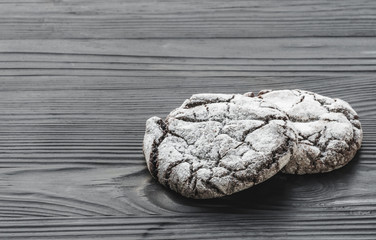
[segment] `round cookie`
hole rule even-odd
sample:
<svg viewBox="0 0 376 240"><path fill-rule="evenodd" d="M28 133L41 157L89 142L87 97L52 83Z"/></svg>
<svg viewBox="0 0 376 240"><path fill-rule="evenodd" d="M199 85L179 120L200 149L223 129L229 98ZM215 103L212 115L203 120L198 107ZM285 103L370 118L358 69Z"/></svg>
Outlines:
<svg viewBox="0 0 376 240"><path fill-rule="evenodd" d="M186 197L201 199L214 198L232 194L262 182L274 175L287 164L296 149L297 138L296 134L289 125L286 114L260 99L249 96L221 94L196 94L184 102L182 106L172 111L164 121L156 116L147 120L144 141L144 153L148 168L153 177L162 184Z"/></svg>
<svg viewBox="0 0 376 240"><path fill-rule="evenodd" d="M258 95L259 98L276 105L277 108L284 111L288 116L294 128L298 135L298 149L289 163L282 170L282 172L293 174L307 174L324 172L328 172L346 165L354 156L361 145L363 133L360 122L357 114L348 103L340 99L333 99L311 92L300 90L278 90L274 91L268 90L263 90Z"/></svg>

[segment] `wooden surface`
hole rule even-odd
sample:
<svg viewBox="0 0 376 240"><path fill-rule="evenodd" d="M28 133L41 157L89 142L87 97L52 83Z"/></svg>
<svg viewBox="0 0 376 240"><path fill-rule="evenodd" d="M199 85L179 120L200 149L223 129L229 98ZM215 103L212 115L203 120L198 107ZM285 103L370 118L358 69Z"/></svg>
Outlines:
<svg viewBox="0 0 376 240"><path fill-rule="evenodd" d="M227 0L198 1L124 0L17 0L13 1L0 1L0 239L212 239L247 238L278 239L376 239L376 37L376 1L356 0L333 1ZM279 174L264 183L243 192L221 199L200 201L186 199L164 188L154 181L146 169L142 152L142 141L146 119L154 115L162 117L192 94L202 92L236 93L266 89L300 88L347 100L359 114L364 130L363 147L352 162L343 168L327 174L300 176Z"/></svg>

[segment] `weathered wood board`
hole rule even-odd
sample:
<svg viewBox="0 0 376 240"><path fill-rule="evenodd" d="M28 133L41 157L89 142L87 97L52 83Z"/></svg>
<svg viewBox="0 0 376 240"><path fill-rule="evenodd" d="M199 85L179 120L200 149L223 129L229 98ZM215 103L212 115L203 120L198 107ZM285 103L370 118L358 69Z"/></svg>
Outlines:
<svg viewBox="0 0 376 240"><path fill-rule="evenodd" d="M267 239L376 239L376 37L376 5L374 1L204 1L86 1L63 1L0 1L0 239L123 239L127 238L176 239L262 238ZM326 174L299 176L279 174L262 184L229 197L212 200L188 200L164 188L152 179L146 168L142 151L142 141L146 118L155 115L163 117L192 94L202 92L231 93L255 92L265 89L301 88L348 101L359 114L364 130L363 147L352 162L343 168Z"/></svg>

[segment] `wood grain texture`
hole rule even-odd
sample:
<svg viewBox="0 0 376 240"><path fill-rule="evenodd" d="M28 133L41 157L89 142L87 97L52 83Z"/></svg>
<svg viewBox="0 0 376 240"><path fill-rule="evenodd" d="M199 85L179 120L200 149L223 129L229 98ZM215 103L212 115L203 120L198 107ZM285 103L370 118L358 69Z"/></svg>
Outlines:
<svg viewBox="0 0 376 240"><path fill-rule="evenodd" d="M0 1L0 39L73 39L156 38L244 38L275 37L321 37L332 36L336 37L361 36L367 36L371 37L376 35L376 2L368 0L354 0L332 1L323 0L309 1L292 0L286 1L275 0L257 1L234 0L230 1L222 0L201 1L197 0L182 1L164 0L110 0L104 1L92 0L15 0L13 1Z"/></svg>
<svg viewBox="0 0 376 240"><path fill-rule="evenodd" d="M278 217L269 215L253 216L239 216L211 214L197 218L196 216L176 216L122 217L111 217L56 219L34 219L12 220L8 221L2 235L8 239L54 239L122 239L126 238L135 239L214 239L247 239L251 238L276 239L310 239L314 238L333 239L373 239L375 232L374 225L376 224L375 220L366 216L350 216L341 218L328 216L324 218L320 217L315 219L308 217ZM300 229L305 229L304 233Z"/></svg>
<svg viewBox="0 0 376 240"><path fill-rule="evenodd" d="M376 70L375 1L237 1L122 1L118 0L102 1L43 1L0 1L0 239L239 239L243 238L268 239L376 239L376 189L373 182L376 177ZM225 93L239 93L269 89L299 88L348 101L358 113L364 130L363 147L347 166L330 173L304 176L279 174L264 183L232 196L211 200L189 200L169 191L153 180L147 170L142 153L142 142L146 119L154 115L163 117L194 93L206 92Z"/></svg>

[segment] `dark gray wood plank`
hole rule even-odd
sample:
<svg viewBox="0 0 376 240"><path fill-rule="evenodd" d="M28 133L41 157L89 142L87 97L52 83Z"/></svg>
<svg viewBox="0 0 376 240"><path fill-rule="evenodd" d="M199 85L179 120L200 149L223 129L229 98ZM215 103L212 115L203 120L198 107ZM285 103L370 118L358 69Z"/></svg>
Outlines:
<svg viewBox="0 0 376 240"><path fill-rule="evenodd" d="M151 178L142 161L137 164L127 164L128 155L123 164L101 165L91 163L53 164L28 164L8 166L1 169L0 214L2 219L19 218L50 217L54 218L63 217L136 216L168 215L173 216L195 216L199 219L209 214L216 213L229 214L235 216L244 214L248 216L263 215L285 217L290 215L315 219L328 216L336 216L340 218L346 216L364 216L375 217L376 204L375 200L376 190L371 186L375 177L376 167L374 163L367 163L362 151L348 166L329 174L324 174L301 176L279 174L266 182L250 189L231 196L219 199L198 201L184 198L161 186Z"/></svg>
<svg viewBox="0 0 376 240"><path fill-rule="evenodd" d="M0 77L13 76L76 76L97 77L101 76L110 77L228 77L273 76L307 76L327 74L333 75L345 73L355 74L376 72L376 61L375 38L317 38L261 39L235 39L167 40L27 40L0 40L0 64L1 72Z"/></svg>
<svg viewBox="0 0 376 240"><path fill-rule="evenodd" d="M174 216L124 217L67 218L52 219L48 218L19 219L11 220L0 228L3 232L3 236L7 239L110 239L199 239L247 239L251 238L264 239L374 239L376 222L374 218L363 216L348 216L342 217L334 216L316 217L318 218L289 216L280 217L269 214L255 215L238 215L208 214L200 217L194 216L190 217Z"/></svg>
<svg viewBox="0 0 376 240"><path fill-rule="evenodd" d="M130 1L114 0L101 1L97 0L27 0L0 1L0 39L79 39L100 38L104 39L125 38L238 38L281 37L372 36L376 36L376 2L367 0L354 0L332 1L323 0L309 1L292 0L288 1L272 0L265 1L221 0L199 1L200 0L175 1L134 0Z"/></svg>
<svg viewBox="0 0 376 240"><path fill-rule="evenodd" d="M249 238L276 239L376 239L376 190L373 183L376 176L376 77L376 2L365 0L328 1L270 0L266 1L222 0L199 1L141 0L124 1L120 0L16 0L0 2L0 239L234 239ZM146 168L142 151L144 124L147 118L154 115L162 117L192 94L202 92L239 93L266 89L300 88L343 99L351 103L359 114L364 130L363 147L350 164L331 173L303 176L279 174L262 184L228 197L204 201L186 199L164 188L152 179Z"/></svg>

